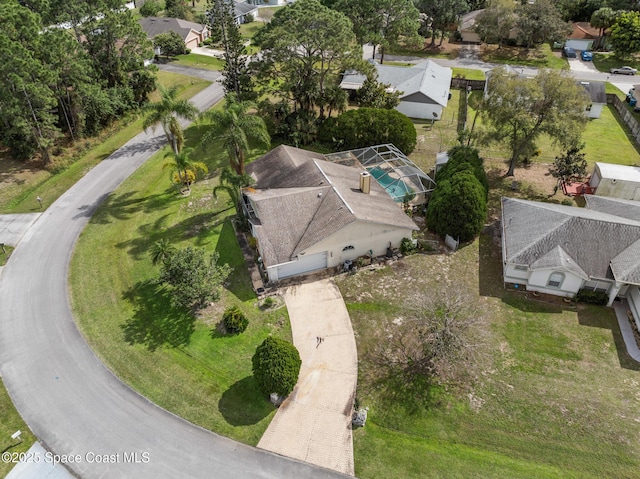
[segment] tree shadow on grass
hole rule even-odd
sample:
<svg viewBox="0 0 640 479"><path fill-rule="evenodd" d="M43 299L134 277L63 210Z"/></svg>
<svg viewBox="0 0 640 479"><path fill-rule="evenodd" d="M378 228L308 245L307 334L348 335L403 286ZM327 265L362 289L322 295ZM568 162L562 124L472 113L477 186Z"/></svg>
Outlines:
<svg viewBox="0 0 640 479"><path fill-rule="evenodd" d="M216 249L219 255L220 262L229 264L233 269L226 281L226 288L239 299L244 302L255 298L250 274L245 263L243 254L238 242L231 220L229 218L223 225L219 238Z"/></svg>
<svg viewBox="0 0 640 479"><path fill-rule="evenodd" d="M180 199L173 188L168 188L165 192L144 197L136 197L137 192L132 191L119 194L110 194L104 201L102 207L97 210L91 219L91 223L102 224L108 224L115 220L127 220L137 213L142 212L148 213L158 211L167 208L172 203Z"/></svg>
<svg viewBox="0 0 640 479"><path fill-rule="evenodd" d="M152 281L147 281L138 283L122 295L135 306L135 314L121 326L123 331L125 341L131 345L144 344L150 352L163 346L180 347L188 344L195 328L195 317L189 313L172 305L170 292L164 287Z"/></svg>
<svg viewBox="0 0 640 479"><path fill-rule="evenodd" d="M274 410L274 406L265 400L264 396L259 390L253 376L248 376L243 379L235 383L222 394L218 404L218 408L227 423L233 426L246 426L255 424L263 419Z"/></svg>

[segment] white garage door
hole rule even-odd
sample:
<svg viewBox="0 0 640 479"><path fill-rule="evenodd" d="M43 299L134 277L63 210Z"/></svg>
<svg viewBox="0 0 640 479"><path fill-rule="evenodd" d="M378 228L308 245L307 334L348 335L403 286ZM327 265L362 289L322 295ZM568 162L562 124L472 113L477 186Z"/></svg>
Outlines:
<svg viewBox="0 0 640 479"><path fill-rule="evenodd" d="M593 40L592 40L571 39L566 41L565 46L565 47L569 47L579 51L588 50L590 50Z"/></svg>
<svg viewBox="0 0 640 479"><path fill-rule="evenodd" d="M327 252L322 252L316 254L299 256L299 260L284 264L277 267L278 279L282 279L293 276L313 271L327 268Z"/></svg>

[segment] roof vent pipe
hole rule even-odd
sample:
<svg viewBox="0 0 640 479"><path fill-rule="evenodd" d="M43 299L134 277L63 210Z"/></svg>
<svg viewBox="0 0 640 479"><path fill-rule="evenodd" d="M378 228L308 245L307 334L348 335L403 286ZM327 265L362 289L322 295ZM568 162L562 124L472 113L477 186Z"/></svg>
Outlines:
<svg viewBox="0 0 640 479"><path fill-rule="evenodd" d="M360 189L363 193L368 194L370 193L371 181L371 176L369 172L365 171L361 173L360 178Z"/></svg>

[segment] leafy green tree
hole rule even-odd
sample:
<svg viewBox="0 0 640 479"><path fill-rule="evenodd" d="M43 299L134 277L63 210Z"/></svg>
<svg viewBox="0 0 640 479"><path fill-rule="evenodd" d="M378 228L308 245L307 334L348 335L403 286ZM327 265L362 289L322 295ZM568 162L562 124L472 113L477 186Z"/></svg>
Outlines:
<svg viewBox="0 0 640 479"><path fill-rule="evenodd" d="M175 155L177 155L181 150L184 139L182 128L179 121L180 117L190 120L195 120L198 116L199 112L196 106L188 100L178 98L179 88L176 84L168 89L159 84L158 88L160 92L161 99L157 102L146 104L143 110L146 115L143 124L145 131L150 127L155 130L155 124L160 123L166 136L167 140L170 144Z"/></svg>
<svg viewBox="0 0 640 479"><path fill-rule="evenodd" d="M403 38L410 43L419 41L418 29L420 25L419 18L419 12L411 0L380 0L378 3L377 13L381 21L380 28L371 40L374 45L374 58L375 56L375 45L380 44L380 62L383 63L385 51L398 45L400 38Z"/></svg>
<svg viewBox="0 0 640 479"><path fill-rule="evenodd" d="M183 0L165 0L165 7L164 16L171 18L179 18L189 20L193 19L191 11L188 4Z"/></svg>
<svg viewBox="0 0 640 479"><path fill-rule="evenodd" d="M362 62L360 50L356 44L351 22L343 14L325 7L317 0L299 0L277 11L272 20L254 36L254 41L262 50L262 58L257 64L258 70L256 74L260 81L282 99L293 102L297 110L315 114L316 106L322 119L326 113L323 102L327 89L338 84L339 76L349 65L355 65Z"/></svg>
<svg viewBox="0 0 640 479"><path fill-rule="evenodd" d="M610 28L615 22L619 13L608 7L604 7L597 10L591 15L590 22L591 26L600 30L600 36L604 36L606 29Z"/></svg>
<svg viewBox="0 0 640 479"><path fill-rule="evenodd" d="M558 189L560 184L564 182L572 182L584 178L587 173L587 163L583 149L584 145L578 145L570 148L561 155L556 157L552 167L548 169L550 173L557 181L556 185L554 188L554 195Z"/></svg>
<svg viewBox="0 0 640 479"><path fill-rule="evenodd" d="M471 170L458 171L453 177L438 182L427 206L427 227L442 237L448 235L462 242L470 241L478 235L482 229L487 215L486 193L484 189Z"/></svg>
<svg viewBox="0 0 640 479"><path fill-rule="evenodd" d="M254 377L260 390L266 395L276 393L281 396L286 396L292 391L297 382L301 364L301 360L298 351L294 345L280 338L269 336L258 346L252 360L252 368Z"/></svg>
<svg viewBox="0 0 640 479"><path fill-rule="evenodd" d="M149 17L156 16L162 9L162 5L155 0L146 0L142 7L140 7L140 14L144 17Z"/></svg>
<svg viewBox="0 0 640 479"><path fill-rule="evenodd" d="M208 18L212 31L212 35L220 39L224 53L223 85L226 93L234 93L239 100L252 100L256 97L253 82L253 76L250 71L247 52L239 28L234 19L234 3L226 0L208 0L207 9L209 13Z"/></svg>
<svg viewBox="0 0 640 479"><path fill-rule="evenodd" d="M177 249L172 245L168 239L162 239L155 242L154 243L151 248L150 253L152 260L153 265L164 263L175 253Z"/></svg>
<svg viewBox="0 0 640 479"><path fill-rule="evenodd" d="M190 160L191 149L186 149L178 153L170 152L166 155L171 156L171 159L164 164L163 168L171 168L171 178L173 182L185 187L189 192L192 183L197 179L199 173L208 173L208 167L202 162Z"/></svg>
<svg viewBox="0 0 640 479"><path fill-rule="evenodd" d="M611 28L611 30L609 38L615 52L622 58L628 57L629 55L640 51L640 12L633 11L620 14Z"/></svg>
<svg viewBox="0 0 640 479"><path fill-rule="evenodd" d="M206 144L220 139L227 152L231 166L238 175L242 176L245 172L245 159L251 143L257 143L270 148L270 138L264 119L254 114L249 114L250 110L257 107L253 102L245 101L238 101L234 94L229 94L226 98L224 108L220 110L209 110L202 117L210 122L209 128L202 139L202 143Z"/></svg>
<svg viewBox="0 0 640 479"><path fill-rule="evenodd" d="M481 114L487 129L484 136L486 142L502 142L507 144L512 152L506 176L512 176L519 161L525 159L535 148L535 142L542 133L547 134L555 144L568 148L577 144L587 121L584 111L588 103L586 93L580 85L576 84L575 79L564 71L542 69L534 79L521 78L516 74L508 73L503 67L492 70L487 85L487 94Z"/></svg>
<svg viewBox="0 0 640 479"><path fill-rule="evenodd" d="M379 3L375 0L339 0L328 5L326 1L321 2L326 6L341 12L349 18L353 25L353 31L359 44L365 44L377 39L381 26L381 22L379 14L377 10Z"/></svg>
<svg viewBox="0 0 640 479"><path fill-rule="evenodd" d="M144 60L153 58L152 43L147 38L141 26L127 9L119 9L115 10L107 9L101 14L83 23L81 29L86 39L85 46L92 60L98 78L103 79L109 88L119 86L130 87L130 78L135 71L144 70ZM136 97L136 92L132 95Z"/></svg>
<svg viewBox="0 0 640 479"><path fill-rule="evenodd" d="M516 12L517 16L516 25L519 41L528 48L546 42L563 40L571 31L571 25L565 22L551 0L537 0L533 3L524 3L516 8Z"/></svg>
<svg viewBox="0 0 640 479"><path fill-rule="evenodd" d="M1 2L0 7L0 53L3 57L3 73L0 77L0 123L3 127L1 135L4 142L19 159L28 159L35 150L39 152L44 163L48 163L50 159L49 150L60 133L54 111L58 101L50 86L56 83L56 73L39 59L39 55L46 47L41 36L37 34L42 28L39 17L28 9L15 2Z"/></svg>
<svg viewBox="0 0 640 479"><path fill-rule="evenodd" d="M356 110L350 110L336 117L325 120L320 129L319 139L325 143L334 145L337 149L351 149L365 147L377 144L392 143L406 155L410 154L415 148L417 141L416 129L410 119L403 114L392 109L361 108Z"/></svg>
<svg viewBox="0 0 640 479"><path fill-rule="evenodd" d="M232 270L227 264L219 265L217 252L207 255L203 249L190 246L172 253L162 264L158 282L170 285L172 289L172 300L176 306L194 310L202 308L209 302L218 300L223 282Z"/></svg>
<svg viewBox="0 0 640 479"><path fill-rule="evenodd" d="M440 34L440 45L446 34L455 29L456 24L460 16L469 10L468 3L464 0L440 0L436 1L430 0L418 0L416 5L420 12L425 14L429 18L429 22L431 30L431 45L435 46L436 37Z"/></svg>
<svg viewBox="0 0 640 479"><path fill-rule="evenodd" d="M367 78L363 83L362 87L356 92L355 100L359 107L365 107L391 109L395 108L400 102L400 96L402 92L394 89L390 89L390 85L380 83L373 79Z"/></svg>
<svg viewBox="0 0 640 479"><path fill-rule="evenodd" d="M153 40L154 46L160 49L161 54L165 56L170 57L181 55L186 53L186 46L181 36L177 32L171 31L156 35Z"/></svg>
<svg viewBox="0 0 640 479"><path fill-rule="evenodd" d="M515 6L514 2L508 0L506 1L495 1L490 4L484 12L477 17L475 26L475 30L483 41L487 43L497 44L499 49L509 37L511 30L515 27L517 17L515 11Z"/></svg>

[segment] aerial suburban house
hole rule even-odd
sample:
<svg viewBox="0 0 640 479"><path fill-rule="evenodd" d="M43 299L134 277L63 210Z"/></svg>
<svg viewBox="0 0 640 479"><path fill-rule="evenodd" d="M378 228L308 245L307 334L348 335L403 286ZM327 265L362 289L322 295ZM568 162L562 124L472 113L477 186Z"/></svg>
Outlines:
<svg viewBox="0 0 640 479"><path fill-rule="evenodd" d="M582 289L605 292L608 296L610 306L617 297L626 297L628 301L640 307L640 211L640 202L585 195L587 207L583 208L511 198L502 198L502 250L504 283L528 290L568 297L572 297Z"/></svg>
<svg viewBox="0 0 640 479"><path fill-rule="evenodd" d="M603 82L591 81L580 81L579 84L585 89L589 96L590 102L586 109L587 118L599 118L606 103L606 96L605 85Z"/></svg>
<svg viewBox="0 0 640 479"><path fill-rule="evenodd" d="M142 27L148 38L152 40L158 34L174 31L180 35L184 42L186 47L191 49L197 46L210 36L210 31L208 26L176 18L152 17L146 17L138 20Z"/></svg>
<svg viewBox="0 0 640 479"><path fill-rule="evenodd" d="M401 67L385 65L374 63L378 76L377 82L388 85L392 90L401 92L399 105L395 109L411 118L437 120L441 120L443 108L447 106L450 95L450 87L452 75L451 68L441 66L431 60L426 60L410 67ZM343 77L340 87L345 90L355 91L361 88L366 76L353 71L347 71Z"/></svg>
<svg viewBox="0 0 640 479"><path fill-rule="evenodd" d="M412 232L419 229L402 209L365 169L327 161L322 154L282 145L247 166L247 171L256 182L252 187L244 189L242 195L244 211L249 220L252 234L256 239L261 261L270 282L335 266L364 255L380 256L386 253L389 247L398 248L403 238L411 238Z"/></svg>
<svg viewBox="0 0 640 479"><path fill-rule="evenodd" d="M236 24L240 25L246 22L245 18L247 15L251 15L255 18L258 13L258 7L253 4L245 2L234 2L234 20Z"/></svg>
<svg viewBox="0 0 640 479"><path fill-rule="evenodd" d="M599 39L599 29L591 27L590 22L575 22L573 25L573 31L567 38L564 46L580 51L591 51L593 44Z"/></svg>
<svg viewBox="0 0 640 479"><path fill-rule="evenodd" d="M476 21L478 16L482 14L485 10L483 8L479 10L471 11L461 16L458 26L458 31L460 35L462 41L466 43L481 43L480 35L476 32L475 27Z"/></svg>
<svg viewBox="0 0 640 479"><path fill-rule="evenodd" d="M640 201L640 167L615 164L596 162L588 185L593 189L595 195L638 201Z"/></svg>

